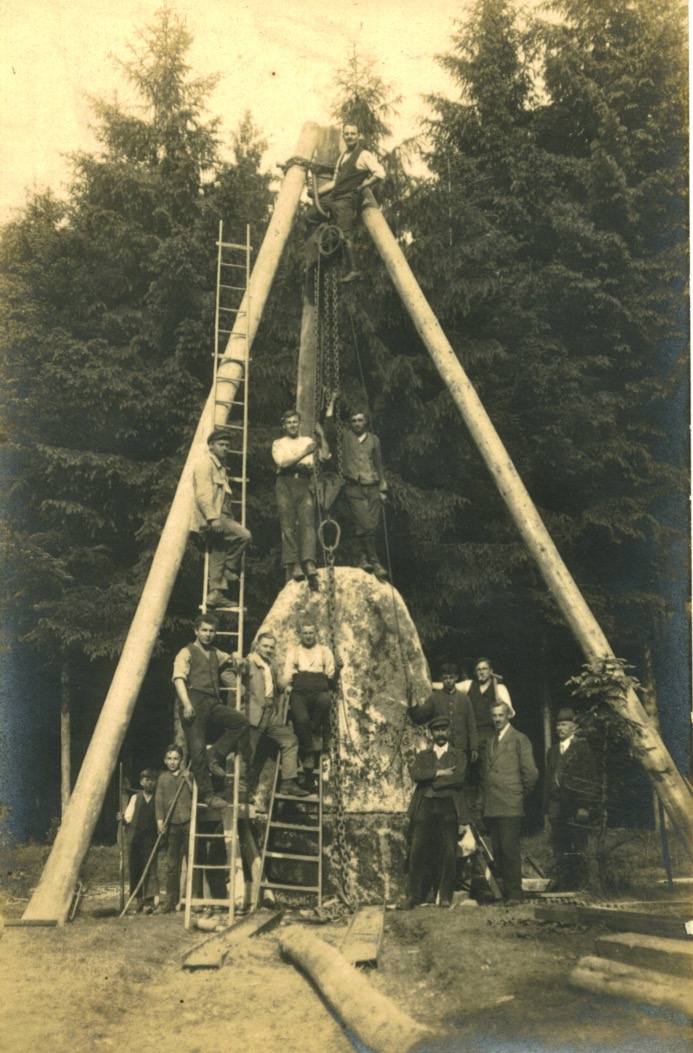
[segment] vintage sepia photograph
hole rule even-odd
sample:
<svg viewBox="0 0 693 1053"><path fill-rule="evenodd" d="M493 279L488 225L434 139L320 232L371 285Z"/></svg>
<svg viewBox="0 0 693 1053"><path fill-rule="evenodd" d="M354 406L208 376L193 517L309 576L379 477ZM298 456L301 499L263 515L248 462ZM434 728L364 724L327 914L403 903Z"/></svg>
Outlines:
<svg viewBox="0 0 693 1053"><path fill-rule="evenodd" d="M0 81L0 339L3 575L0 752L0 986L3 1052L136 1053L145 1042L205 1053L690 1053L693 1000L693 845L690 502L689 11L684 0L308 0L282 6L265 0L3 0Z"/></svg>

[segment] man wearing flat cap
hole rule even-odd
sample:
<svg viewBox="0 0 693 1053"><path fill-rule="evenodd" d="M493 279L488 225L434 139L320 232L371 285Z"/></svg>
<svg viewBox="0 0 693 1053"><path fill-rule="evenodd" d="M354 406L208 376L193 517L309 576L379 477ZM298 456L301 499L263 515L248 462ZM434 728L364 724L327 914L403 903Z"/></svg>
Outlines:
<svg viewBox="0 0 693 1053"><path fill-rule="evenodd" d="M409 893L405 905L406 909L414 908L422 902L426 891L424 887L432 872L440 876L437 891L439 907L450 907L454 889L458 829L467 825L469 820L463 790L467 760L466 753L449 745L450 719L437 715L428 725L433 744L417 754L410 768L410 775L416 786L408 811L410 852L409 859Z"/></svg>
<svg viewBox="0 0 693 1053"><path fill-rule="evenodd" d="M209 573L207 603L208 607L218 607L230 603L225 593L230 583L238 580L242 555L251 538L251 534L233 515L232 491L224 461L232 450L230 429L219 426L214 428L208 437L206 449L200 452L193 466L193 488L195 500L190 530L205 534L209 545Z"/></svg>
<svg viewBox="0 0 693 1053"><path fill-rule="evenodd" d="M439 716L447 717L450 722L450 730L449 741L451 746L467 753L468 759L473 762L478 758L478 736L475 715L467 693L457 687L459 672L456 663L444 663L440 668L442 688L436 688L422 704L408 707L407 715L416 725L429 724L432 719Z"/></svg>
<svg viewBox="0 0 693 1053"><path fill-rule="evenodd" d="M558 712L556 719L556 735L558 740L547 753L543 798L544 814L549 818L551 841L555 859L553 889L571 891L583 887L587 876L586 851L590 831L596 819L600 796L596 765L591 749L579 730L575 712L571 707L563 707Z"/></svg>

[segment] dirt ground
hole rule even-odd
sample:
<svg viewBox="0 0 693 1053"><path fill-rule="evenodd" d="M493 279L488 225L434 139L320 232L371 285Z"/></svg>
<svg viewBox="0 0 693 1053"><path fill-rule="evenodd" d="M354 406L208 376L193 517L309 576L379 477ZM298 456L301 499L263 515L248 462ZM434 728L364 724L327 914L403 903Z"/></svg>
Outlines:
<svg viewBox="0 0 693 1053"><path fill-rule="evenodd" d="M334 1053L363 1050L324 1004L309 980L279 955L277 931L242 942L219 971L186 972L181 969L181 956L204 938L202 933L184 930L182 915L115 917L119 889L103 882L89 887L75 922L61 928L6 927L0 945L0 994L3 1004L2 1052L15 1053L35 1048L54 1053L88 1053L105 1050L140 1053L145 1043L183 1053ZM688 1020L672 1012L650 1010L618 1000L598 999L568 986L568 975L579 957L592 951L596 931L539 924L530 904L512 910L496 906L460 905L445 911L435 907L388 912L379 968L367 971L370 982L414 1018L430 1026L439 1037L425 1046L426 1053L487 1053L560 1051L564 1053L689 1053L693 1045ZM5 918L20 917L27 897L16 871L13 882L5 882ZM337 944L346 924L311 925L311 934Z"/></svg>

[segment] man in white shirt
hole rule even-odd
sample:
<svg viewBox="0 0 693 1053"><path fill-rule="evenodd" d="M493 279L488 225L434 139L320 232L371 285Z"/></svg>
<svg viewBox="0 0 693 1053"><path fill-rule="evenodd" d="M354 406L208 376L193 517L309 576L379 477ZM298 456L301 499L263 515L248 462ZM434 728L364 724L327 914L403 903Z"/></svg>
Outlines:
<svg viewBox="0 0 693 1053"><path fill-rule="evenodd" d="M342 135L346 149L340 156L335 167L333 178L320 189L320 204L323 210L329 211L335 223L344 233L344 247L348 270L342 281L346 282L355 279L360 273L355 267L352 245L352 232L358 214L361 192L365 189L372 187L385 178L385 170L373 153L365 149L357 123L349 122L343 126ZM309 223L320 223L325 221L316 208L309 213L307 218Z"/></svg>
<svg viewBox="0 0 693 1053"><path fill-rule="evenodd" d="M207 605L213 607L226 605L229 601L224 593L230 583L238 580L242 556L244 551L251 539L251 533L233 516L232 493L224 460L232 449L229 430L223 427L215 427L207 439L207 449L198 454L193 467L193 488L195 499L190 529L205 534L209 548L209 573Z"/></svg>
<svg viewBox="0 0 693 1053"><path fill-rule="evenodd" d="M305 575L311 583L317 580L313 474L316 454L326 460L329 454L314 438L300 435L300 414L293 409L284 413L281 420L284 435L272 443L272 455L276 469L276 497L281 530L282 564L285 568L287 582L291 580L301 580Z"/></svg>
<svg viewBox="0 0 693 1053"><path fill-rule="evenodd" d="M289 648L286 655L283 680L283 684L291 687L290 706L299 743L299 754L305 771L310 772L316 767L316 756L329 741L331 700L330 687L335 684L337 669L334 656L331 649L317 642L317 630L314 623L306 621L300 625L300 644Z"/></svg>

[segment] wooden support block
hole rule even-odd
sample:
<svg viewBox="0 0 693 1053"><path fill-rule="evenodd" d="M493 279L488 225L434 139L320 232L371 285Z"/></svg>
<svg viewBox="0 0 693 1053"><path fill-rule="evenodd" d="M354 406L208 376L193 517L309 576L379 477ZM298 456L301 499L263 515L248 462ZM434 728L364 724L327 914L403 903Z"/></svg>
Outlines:
<svg viewBox="0 0 693 1053"><path fill-rule="evenodd" d="M690 1016L693 1011L693 990L689 982L650 970L594 956L589 956L581 959L569 978L571 985L601 995L606 994L616 997L626 998L636 1003L673 1009Z"/></svg>
<svg viewBox="0 0 693 1053"><path fill-rule="evenodd" d="M185 954L182 961L182 968L189 970L207 968L220 969L234 942L271 930L279 924L283 916L283 911L270 912L258 911L251 914L204 941Z"/></svg>
<svg viewBox="0 0 693 1053"><path fill-rule="evenodd" d="M599 956L631 965L686 978L690 981L693 977L693 941L668 939L635 933L622 934L599 937L595 943L595 949Z"/></svg>
<svg viewBox="0 0 693 1053"><path fill-rule="evenodd" d="M678 916L594 907L557 904L545 904L535 907L534 914L536 920L569 925L600 925L622 932L631 932L676 939L686 939L686 917L682 914Z"/></svg>
<svg viewBox="0 0 693 1053"><path fill-rule="evenodd" d="M384 924L384 905L361 907L352 918L341 945L341 952L347 961L352 964L372 964L376 965L382 940Z"/></svg>

